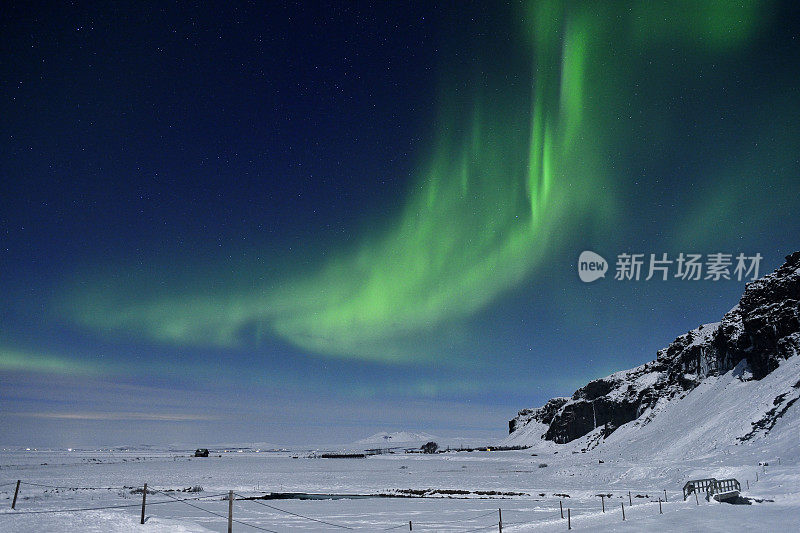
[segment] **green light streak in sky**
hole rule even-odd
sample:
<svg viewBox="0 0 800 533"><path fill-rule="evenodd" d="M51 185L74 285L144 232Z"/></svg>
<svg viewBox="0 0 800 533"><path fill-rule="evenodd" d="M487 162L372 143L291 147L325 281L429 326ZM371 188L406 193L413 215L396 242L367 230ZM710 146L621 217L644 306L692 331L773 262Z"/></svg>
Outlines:
<svg viewBox="0 0 800 533"><path fill-rule="evenodd" d="M630 6L631 11L630 22L631 33L635 41L643 45L649 45L655 42L697 46L706 51L727 51L737 48L752 38L767 18L769 3L762 0L748 0L733 2L729 0L672 0L668 2L632 2Z"/></svg>
<svg viewBox="0 0 800 533"><path fill-rule="evenodd" d="M469 120L463 120L460 107L445 101L436 145L397 221L383 235L367 237L358 249L337 256L312 275L287 279L275 290L253 295L169 297L107 309L102 294L80 309L81 322L106 329L139 329L164 342L234 345L243 328L258 324L299 347L315 353L383 360L415 359L430 356L424 349L410 348L404 339L471 315L526 278L540 260L555 229L565 229L565 213L575 216L582 201L595 194L602 177L596 166L591 171L569 162L578 159L578 137L584 127L582 113L585 52L589 40L586 29L570 22L563 31L557 4L543 4L545 8L534 14L534 23L543 28L535 34L539 48L531 62L531 93L491 99L488 86L475 91Z"/></svg>
<svg viewBox="0 0 800 533"><path fill-rule="evenodd" d="M36 354L26 351L0 347L0 371L30 372L55 374L92 375L100 374L100 370L97 366L67 358Z"/></svg>
<svg viewBox="0 0 800 533"><path fill-rule="evenodd" d="M445 117L430 164L421 173L420 182L394 229L354 254L334 260L313 277L292 283L273 295L272 304L285 311L269 315L268 321L277 334L312 352L350 354L380 358L408 358L411 354L387 351L386 340L438 327L444 322L465 317L490 304L499 295L523 281L540 260L557 228L564 229L570 223L565 214L578 216L583 195L596 193L603 178L599 165L589 172L574 163L580 149L578 137L583 128L584 59L589 37L579 22L564 25L550 15L554 7L546 5L544 10L533 14L535 22L544 28L537 38L540 49L532 66L532 100L491 102L487 94L479 94L470 123L462 126L456 113ZM530 114L518 112L527 106L533 107Z"/></svg>
<svg viewBox="0 0 800 533"><path fill-rule="evenodd" d="M386 361L403 361L431 358L432 352L415 339L463 320L485 308L503 294L527 280L562 234L573 234L588 216L606 218L613 205L603 153L605 132L609 125L596 100L589 102L588 92L622 83L605 72L605 63L614 61L614 51L603 47L613 36L627 31L634 42L695 39L719 48L744 41L753 31L750 3L742 11L709 4L697 19L694 7L682 14L671 8L647 9L652 3L633 3L633 7L553 2L532 2L526 11L524 29L515 50L529 56L528 84L523 92L506 89L502 79L475 85L466 96L455 82L446 88L435 143L396 221L379 235L368 231L356 249L337 252L313 274L286 275L268 289L245 292L232 288L217 294L191 293L117 302L102 288L84 292L73 309L78 321L93 328L143 333L150 338L177 344L238 346L245 331L274 334L302 349L318 354Z"/></svg>

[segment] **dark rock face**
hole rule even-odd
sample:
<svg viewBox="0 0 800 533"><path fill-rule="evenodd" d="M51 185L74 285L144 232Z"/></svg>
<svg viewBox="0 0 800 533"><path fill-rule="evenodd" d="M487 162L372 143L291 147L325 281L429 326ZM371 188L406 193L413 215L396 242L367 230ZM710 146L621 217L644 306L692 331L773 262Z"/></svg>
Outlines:
<svg viewBox="0 0 800 533"><path fill-rule="evenodd" d="M786 263L772 274L748 284L739 304L723 317L722 327L715 342L720 361L726 363L724 368L730 368L741 360L746 358L755 379L761 379L777 367L781 359L785 359L797 352L798 344L792 334L800 330L800 252L796 252L786 257Z"/></svg>
<svg viewBox="0 0 800 533"><path fill-rule="evenodd" d="M509 421L509 433L513 433L517 429L525 425L533 420L545 424L550 424L557 413L570 398L557 397L549 400L543 407L531 409L522 409L515 418Z"/></svg>
<svg viewBox="0 0 800 533"><path fill-rule="evenodd" d="M568 400L567 398L558 397L551 399L541 408L539 421L546 424L550 424L555 416Z"/></svg>
<svg viewBox="0 0 800 533"><path fill-rule="evenodd" d="M556 423L551 423L549 428L545 434L544 438L558 443L565 443L578 438L572 435L577 435L581 436L595 429L594 422L592 403L584 400L580 400L571 403L559 412Z"/></svg>
<svg viewBox="0 0 800 533"><path fill-rule="evenodd" d="M751 423L752 428L750 432L738 438L738 440L743 442L751 439L760 432L768 432L774 427L777 422L788 410L793 405L800 399L800 393L796 390L800 388L800 380L793 385L794 391L789 392L778 395L773 401L774 407L765 413L761 419ZM792 393L792 397L788 396Z"/></svg>
<svg viewBox="0 0 800 533"><path fill-rule="evenodd" d="M540 408L522 410L509 424L510 434L534 420L549 426L542 438L559 443L570 442L602 426L605 437L621 425L639 419L641 424L648 423L660 401L669 399L695 388L705 377L733 370L744 360L754 379L761 379L778 367L780 361L800 353L800 251L786 257L786 263L772 273L748 284L739 303L723 317L720 323L707 324L678 337L668 346L658 351L655 361L590 382L576 391L571 398L553 398Z"/></svg>
<svg viewBox="0 0 800 533"><path fill-rule="evenodd" d="M590 382L586 385L575 392L572 397L575 400L583 399L591 401L607 394L614 388L612 384L603 379L598 379Z"/></svg>

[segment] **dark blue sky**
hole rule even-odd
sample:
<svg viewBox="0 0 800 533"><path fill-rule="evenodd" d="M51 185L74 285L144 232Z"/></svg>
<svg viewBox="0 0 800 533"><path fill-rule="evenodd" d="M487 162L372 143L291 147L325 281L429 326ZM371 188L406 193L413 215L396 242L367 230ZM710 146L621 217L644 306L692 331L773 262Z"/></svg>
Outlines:
<svg viewBox="0 0 800 533"><path fill-rule="evenodd" d="M130 442L263 441L276 443L348 442L379 430L418 429L442 435L501 436L515 411L573 391L588 379L648 361L674 337L704 322L715 321L739 300L744 280L613 280L617 254L762 254L760 274L773 270L800 245L800 129L798 13L793 3L698 4L678 1L643 5L545 2L473 3L458 6L341 4L30 4L9 6L0 20L0 148L0 382L4 444L70 445ZM586 285L577 278L577 256L592 249L611 263L606 278Z"/></svg>

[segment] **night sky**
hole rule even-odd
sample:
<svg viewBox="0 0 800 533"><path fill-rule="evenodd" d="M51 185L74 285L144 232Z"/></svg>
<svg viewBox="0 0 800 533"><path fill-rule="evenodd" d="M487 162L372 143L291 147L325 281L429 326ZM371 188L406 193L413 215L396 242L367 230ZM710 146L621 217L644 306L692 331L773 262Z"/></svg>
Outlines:
<svg viewBox="0 0 800 533"><path fill-rule="evenodd" d="M350 3L12 3L0 18L0 445L63 446L134 444L264 442L280 445L350 442L381 430L420 430L442 436L502 437L516 411L571 392L585 381L646 362L680 333L718 319L737 302L746 281L735 276L736 255L760 256L759 275L770 272L800 246L800 16L795 2L616 2ZM667 280L646 278L650 255L700 254L704 262L714 253L731 254L730 279L679 279L673 262ZM588 284L579 280L577 258L584 249L598 253L610 263L606 277ZM641 280L614 280L617 258L621 254L645 254Z"/></svg>

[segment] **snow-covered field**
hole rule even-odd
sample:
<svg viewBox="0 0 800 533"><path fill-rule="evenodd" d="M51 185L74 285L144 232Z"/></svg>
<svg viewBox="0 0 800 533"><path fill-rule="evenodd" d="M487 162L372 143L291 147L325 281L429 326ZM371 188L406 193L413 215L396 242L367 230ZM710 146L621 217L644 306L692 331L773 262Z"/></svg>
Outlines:
<svg viewBox="0 0 800 533"><path fill-rule="evenodd" d="M0 449L0 532L121 531L227 531L228 495L233 490L239 499L274 492L337 495L337 499L234 500L234 531L333 531L345 529L365 531L408 530L410 520L414 531L496 531L502 511L503 531L567 531L567 521L561 518L560 502L575 531L800 531L800 408L793 404L775 419L770 431L760 430L747 440L740 440L767 411L797 394L800 358L792 357L761 381L748 381L735 371L710 377L690 392L656 407L656 417L646 414L601 440L598 429L565 445L539 439L543 428L532 422L497 444L532 446L528 449L508 451L452 451L430 455L402 452L356 458L322 458L312 450L211 449L211 458L194 458L187 449L41 450ZM683 502L682 488L687 479L736 477L751 505L734 505L692 498ZM430 434L382 434L336 449L351 452L382 446L393 447L400 442L425 442ZM146 523L140 526L141 486L148 483ZM15 511L10 508L17 479L22 481ZM623 503L627 521L621 521Z"/></svg>
<svg viewBox="0 0 800 533"><path fill-rule="evenodd" d="M234 501L234 531L259 531L247 524L274 531L333 531L343 528L302 518L306 517L362 531L407 530L411 520L415 531L440 531L497 530L498 509L502 509L503 531L566 531L567 523L560 518L559 501L570 511L574 531L704 531L800 530L800 468L795 457L761 457L757 445L742 445L739 452L701 458L660 460L655 450L650 461L629 462L623 457L605 456L601 450L573 454L566 446L549 452L513 451L454 452L432 455L410 454L377 455L362 459L317 459L298 452L222 452L222 457L192 458L188 452L122 451L6 451L0 453L0 531L226 531L227 501L220 495L230 490L247 497L268 492L295 492L374 495L404 489L436 489L525 493L503 497L471 494L420 498L373 498L302 501L298 500ZM681 499L684 480L701 475L721 478L735 476L741 481L744 496L775 501L743 506ZM130 491L146 482L152 489L165 490L202 486L202 492L175 492L148 494L147 523L139 525L141 495ZM130 507L45 514L40 511L93 508L118 505ZM14 515L10 508L16 479L23 480ZM667 500L660 515L658 500L667 490ZM601 512L600 493L612 495L605 499L606 513ZM625 503L626 522L622 522L621 503ZM171 498L206 498L180 502ZM41 485L72 487L64 490Z"/></svg>

